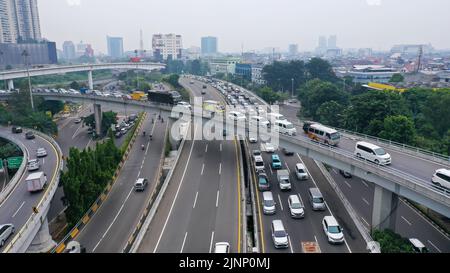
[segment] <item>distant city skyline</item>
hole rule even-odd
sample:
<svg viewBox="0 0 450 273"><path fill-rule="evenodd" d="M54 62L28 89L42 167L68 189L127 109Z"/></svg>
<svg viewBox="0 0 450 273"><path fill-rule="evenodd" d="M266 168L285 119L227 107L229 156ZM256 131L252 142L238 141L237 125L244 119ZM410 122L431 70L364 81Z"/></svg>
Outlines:
<svg viewBox="0 0 450 273"><path fill-rule="evenodd" d="M125 6L123 0L74 0L68 1L38 0L40 13L42 36L57 42L58 48L62 48L62 43L67 40L76 41L82 40L90 43L97 52L107 53L107 44L104 37L110 33L123 37L124 51L140 49L140 29L143 30L144 49L151 49L152 34L161 33L176 33L182 35L184 48L192 46L200 46L201 37L212 35L220 40L220 52L241 52L243 47L244 51L258 51L268 47L282 48L284 52L290 44L301 44L300 52L315 50L319 36L337 35L339 48L371 48L375 50L388 50L395 44L431 44L438 49L450 49L450 36L442 34L443 26L450 26L450 17L446 15L450 7L450 1L432 0L411 0L406 4L401 0L379 1L357 0L308 0L304 1L284 0L254 0L242 1L236 0L218 1L198 0L182 1L176 0L156 1L148 3L137 0L129 0ZM147 10L159 10L148 17ZM225 20L233 13L233 20ZM177 20L166 20L170 16ZM129 19L126 14L134 14ZM102 13L101 20L97 15Z"/></svg>

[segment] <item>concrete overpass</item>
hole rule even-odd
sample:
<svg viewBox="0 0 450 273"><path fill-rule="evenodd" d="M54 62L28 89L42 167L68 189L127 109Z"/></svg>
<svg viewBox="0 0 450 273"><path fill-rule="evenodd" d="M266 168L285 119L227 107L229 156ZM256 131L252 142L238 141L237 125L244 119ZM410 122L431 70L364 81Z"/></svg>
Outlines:
<svg viewBox="0 0 450 273"><path fill-rule="evenodd" d="M87 71L88 75L89 89L93 90L93 81L92 72L96 70L101 70L114 69L121 70L119 69L130 70L134 69L143 70L148 70L148 71L161 69L165 68L165 64L159 63L106 63L102 64L87 64L77 65L59 66L55 66L44 68L32 69L28 70L17 70L5 71L0 73L0 80L8 80L8 90L14 89L14 85L13 80L16 79L28 77L29 72L30 77L39 76L58 74L62 74L74 72Z"/></svg>
<svg viewBox="0 0 450 273"><path fill-rule="evenodd" d="M280 136L280 146L285 147L302 155L318 160L335 168L344 170L367 181L372 182L376 185L372 222L372 226L378 228L394 228L395 210L398 196L402 196L425 206L445 216L450 218L450 197L449 193L435 187L431 183L430 179L435 170L439 168L450 168L450 162L440 158L433 158L426 154L401 152L398 148L387 143L382 145L393 157L393 162L391 166L381 166L356 158L353 154L353 148L357 138L337 147L332 147L314 142L301 133L293 137ZM152 103L91 95L80 95L49 93L35 93L35 95L40 96L47 100L58 100L82 103L91 103L95 104L97 120L100 116L101 106L119 106L138 111L152 110L156 109L167 112L173 111L171 106ZM298 132L302 131L301 127L297 127ZM3 95L4 99L8 95Z"/></svg>

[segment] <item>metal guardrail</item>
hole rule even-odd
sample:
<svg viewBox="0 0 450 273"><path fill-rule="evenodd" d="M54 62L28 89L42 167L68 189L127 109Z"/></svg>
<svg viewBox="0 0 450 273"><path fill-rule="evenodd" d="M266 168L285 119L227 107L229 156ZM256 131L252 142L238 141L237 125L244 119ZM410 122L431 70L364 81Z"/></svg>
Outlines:
<svg viewBox="0 0 450 273"><path fill-rule="evenodd" d="M23 227L16 234L12 240L5 248L3 252L16 252L20 250L25 242L25 241L29 240L30 233L35 229L36 225L40 225L42 222L44 217L46 217L46 209L49 205L57 188L60 177L61 172L63 169L63 161L62 156L63 154L59 146L56 141L52 138L40 132L33 130L29 130L50 142L57 151L58 160L57 163L57 173L55 177L49 184L41 200L36 207L38 212L31 215Z"/></svg>
<svg viewBox="0 0 450 273"><path fill-rule="evenodd" d="M17 139L11 137L0 133L0 137L1 137L19 146L22 151L23 155L23 159L21 164L18 170L11 180L10 180L6 186L0 193L0 204L2 204L7 198L19 182L26 170L26 167L29 156L27 148L23 144L21 141L17 142ZM7 171L6 165L5 167L5 171Z"/></svg>
<svg viewBox="0 0 450 273"><path fill-rule="evenodd" d="M62 253L65 249L66 245L76 237L80 232L88 223L92 217L100 207L104 201L107 197L117 179L118 176L128 156L132 146L134 143L138 132L145 118L145 113L141 118L138 124L135 125L136 127L134 134L128 145L128 146L110 182L106 186L88 210L78 222L71 230L57 245L52 251L52 253Z"/></svg>

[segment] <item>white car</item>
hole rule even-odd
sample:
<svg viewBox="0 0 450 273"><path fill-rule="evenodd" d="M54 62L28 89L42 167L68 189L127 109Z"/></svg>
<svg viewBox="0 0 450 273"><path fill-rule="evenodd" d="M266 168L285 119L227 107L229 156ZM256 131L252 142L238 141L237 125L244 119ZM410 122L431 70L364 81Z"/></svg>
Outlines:
<svg viewBox="0 0 450 273"><path fill-rule="evenodd" d="M12 224L3 224L5 225L0 225L0 247L3 247L5 243L12 234L14 233L15 229L14 225Z"/></svg>
<svg viewBox="0 0 450 273"><path fill-rule="evenodd" d="M177 105L189 108L190 109L192 109L192 107L189 103L182 101L181 101L177 103Z"/></svg>
<svg viewBox="0 0 450 273"><path fill-rule="evenodd" d="M37 151L37 157L43 157L47 156L47 152L46 152L45 148L38 148Z"/></svg>
<svg viewBox="0 0 450 273"><path fill-rule="evenodd" d="M257 143L257 138L255 137L249 136L249 137L248 139L250 143Z"/></svg>
<svg viewBox="0 0 450 273"><path fill-rule="evenodd" d="M40 168L39 161L38 159L32 159L28 161L27 167L28 171L34 171L39 169Z"/></svg>
<svg viewBox="0 0 450 273"><path fill-rule="evenodd" d="M228 117L232 120L237 121L241 120L245 121L246 119L245 115L240 112L236 111L230 111Z"/></svg>
<svg viewBox="0 0 450 273"><path fill-rule="evenodd" d="M329 243L336 244L340 243L344 243L344 239L343 230L339 225L336 220L333 216L325 216L322 221L323 229L324 232L327 237Z"/></svg>
<svg viewBox="0 0 450 273"><path fill-rule="evenodd" d="M215 244L214 254L215 253L230 253L230 244L227 242L219 242Z"/></svg>
<svg viewBox="0 0 450 273"><path fill-rule="evenodd" d="M437 169L434 174L432 178L432 182L435 186L445 188L450 190L450 170L441 168L443 169Z"/></svg>
<svg viewBox="0 0 450 273"><path fill-rule="evenodd" d="M273 144L269 143L262 143L261 145L261 149L262 151L266 151L268 153L273 153L275 152L275 148Z"/></svg>

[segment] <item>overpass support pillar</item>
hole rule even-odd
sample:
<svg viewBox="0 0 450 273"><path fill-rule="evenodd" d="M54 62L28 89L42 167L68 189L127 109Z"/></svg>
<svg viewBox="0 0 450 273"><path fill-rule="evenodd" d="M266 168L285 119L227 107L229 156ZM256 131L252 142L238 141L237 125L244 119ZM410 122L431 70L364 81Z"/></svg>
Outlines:
<svg viewBox="0 0 450 273"><path fill-rule="evenodd" d="M93 88L93 77L92 72L93 74L92 70L89 70L88 73L88 81L89 89L92 90L93 90L94 86Z"/></svg>
<svg viewBox="0 0 450 273"><path fill-rule="evenodd" d="M94 104L94 109L95 127L95 131L97 135L99 135L101 134L101 130L102 116L101 105L99 104Z"/></svg>
<svg viewBox="0 0 450 273"><path fill-rule="evenodd" d="M14 88L14 83L12 79L10 79L7 81L8 89L9 90L13 90Z"/></svg>
<svg viewBox="0 0 450 273"><path fill-rule="evenodd" d="M374 185L374 195L372 217L372 230L377 229L383 230L384 229L390 229L395 231L396 217L397 206L399 201L398 195L378 185Z"/></svg>
<svg viewBox="0 0 450 273"><path fill-rule="evenodd" d="M44 220L42 223L40 228L35 237L28 248L26 252L29 253L46 253L56 246L56 243L53 241L51 236L49 232L48 220L46 216L45 216Z"/></svg>

